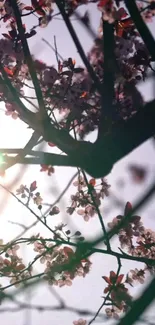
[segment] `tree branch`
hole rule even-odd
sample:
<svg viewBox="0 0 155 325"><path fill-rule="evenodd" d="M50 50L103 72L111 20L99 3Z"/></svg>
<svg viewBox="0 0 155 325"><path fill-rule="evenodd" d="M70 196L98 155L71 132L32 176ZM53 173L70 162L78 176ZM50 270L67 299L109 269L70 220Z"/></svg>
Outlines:
<svg viewBox="0 0 155 325"><path fill-rule="evenodd" d="M111 126L113 117L113 109L114 111L113 103L115 94L114 91L114 84L115 66L115 62L114 47L115 43L114 38L114 28L113 24L109 24L108 22L103 20L103 52L104 58L103 75L104 73L102 99L101 115L99 125L99 129L98 138L101 138L105 133L107 129Z"/></svg>
<svg viewBox="0 0 155 325"><path fill-rule="evenodd" d="M20 116L20 117L22 120L24 122L34 129L35 129L35 125L34 121L35 121L37 126L37 119L36 114L28 110L27 108L20 99L18 94L15 88L12 84L5 71L0 61L0 70L2 74L3 78L3 80L1 76L0 79L0 83L2 83L4 87L4 93L7 99L9 90L12 95L12 101L13 101L17 104L16 109ZM36 128L40 133L40 129L36 127Z"/></svg>
<svg viewBox="0 0 155 325"><path fill-rule="evenodd" d="M0 76L0 82L4 85L4 89L6 97L8 96L7 92L7 88L10 91L13 97L13 101L17 104L16 109L20 116L20 119L27 124L34 130L38 132L38 135L42 135L45 141L55 143L58 147L61 150L67 154L71 154L74 153L73 158L75 154L80 146L80 145L79 141L75 140L65 129L58 129L53 125L48 122L50 121L44 121L44 126L43 128L42 122L40 119L40 113L34 113L27 109L26 107L20 99L18 94L15 88L12 84L5 71L0 61L0 70L4 79L4 81ZM46 134L44 134L44 127L45 127L46 131Z"/></svg>
<svg viewBox="0 0 155 325"><path fill-rule="evenodd" d="M45 165L60 166L77 167L77 162L73 160L69 156L56 154L43 152L33 151L31 151L27 154L31 156L31 155L34 157L25 157L25 155L22 155L22 149L17 149L17 153L21 151L21 155L19 154L18 156L14 157L6 157L6 163L10 164L9 165L15 162L15 163L22 164L35 164L40 165L44 164Z"/></svg>
<svg viewBox="0 0 155 325"><path fill-rule="evenodd" d="M119 325L131 325L136 322L141 315L151 303L154 300L155 296L155 278L153 278L153 279L149 285L142 294L139 299L138 299L134 302L132 307L128 313L122 318L118 324Z"/></svg>
<svg viewBox="0 0 155 325"><path fill-rule="evenodd" d="M40 137L36 131L34 131L30 139L27 143L23 149L0 149L0 152L7 153L14 153L18 155L14 157L12 157L12 162L11 159L9 163L8 159L6 163L7 165L6 167L5 165L5 170L11 167L17 163L18 163L18 160L20 160L24 158L27 154L33 150L31 150L36 144Z"/></svg>
<svg viewBox="0 0 155 325"><path fill-rule="evenodd" d="M150 199L155 192L155 182L150 188L146 194L141 198L137 204L133 207L132 212L128 213L128 215L120 221L118 225L117 225L107 233L108 238L111 239L115 236L114 235L118 234L120 230L121 229L128 223L132 215L134 215L137 211L139 209L145 205L148 200L149 199ZM102 235L100 236L98 236L98 238L89 244L92 245L94 247L101 243L102 242L106 240L106 237ZM123 255L124 256L127 254Z"/></svg>
<svg viewBox="0 0 155 325"><path fill-rule="evenodd" d="M91 153L91 158L87 162L87 166L84 167L87 172L94 177L99 178L108 175L111 171L114 164L132 151L147 140L154 135L155 131L155 100L148 103L143 107L131 118L126 121L121 121L113 125L109 133L108 133L94 143L92 152Z"/></svg>
<svg viewBox="0 0 155 325"><path fill-rule="evenodd" d="M147 26L143 20L135 2L135 0L125 0L125 4L134 23L139 33L147 48L153 60L155 60L155 41L152 35Z"/></svg>
<svg viewBox="0 0 155 325"><path fill-rule="evenodd" d="M40 112L40 119L44 125L44 121L48 120L49 122L49 118L45 107L42 93L37 76L34 66L33 62L29 48L25 35L25 33L22 22L19 9L17 2L13 0L9 0L10 2L10 4L13 9L17 25L18 31L22 45L24 54L25 60L28 66L30 75L34 86L37 98Z"/></svg>
<svg viewBox="0 0 155 325"><path fill-rule="evenodd" d="M93 69L88 60L86 56L79 40L73 27L67 14L66 13L62 3L58 0L55 1L58 7L66 25L71 36L78 51L82 60L88 71L94 83L94 85L100 94L102 94L102 87L100 82Z"/></svg>
<svg viewBox="0 0 155 325"><path fill-rule="evenodd" d="M93 144L89 142L83 141L77 141L72 138L65 130L59 130L55 129L54 134L49 130L47 141L51 142L58 136L62 144L58 146L61 148L65 145L65 150L72 153L68 157L59 155L55 155L49 154L47 162L43 157L38 157L34 163L44 164L48 163L53 165L55 164L59 166L75 166L80 167L90 174L92 176L96 178L104 177L110 173L112 169L114 164L140 145L154 135L155 129L155 100L148 103L136 113L133 117L126 121L119 122L112 126L111 131L104 136L98 141ZM63 140L65 137L69 139L69 142L71 137L71 145L66 149L66 144L63 144ZM32 159L26 158L23 163L27 162L32 163ZM47 152L45 157L47 159Z"/></svg>

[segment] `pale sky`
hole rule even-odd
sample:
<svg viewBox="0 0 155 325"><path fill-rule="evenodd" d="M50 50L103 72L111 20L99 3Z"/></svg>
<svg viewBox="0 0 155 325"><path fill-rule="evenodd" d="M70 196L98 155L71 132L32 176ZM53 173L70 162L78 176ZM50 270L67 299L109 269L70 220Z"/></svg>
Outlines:
<svg viewBox="0 0 155 325"><path fill-rule="evenodd" d="M150 184L154 181L155 169L154 163L155 159L155 148L153 142L150 140L115 165L111 173L107 178L108 181L111 186L111 190L124 204L128 201L135 203L147 189ZM97 254L91 257L93 264L90 274L84 279L79 277L74 280L72 287L55 288L56 290L69 306L97 311L102 302L103 291L105 287L105 283L101 277L104 275L108 276L110 270L117 271L117 266L116 259L112 257ZM62 20L53 20L46 29L39 29L37 35L29 40L30 48L35 57L46 62L48 64L55 64L56 62L54 53L40 40L43 37L53 44L54 35L56 35L58 49L63 58L71 57L76 59L77 64L81 63L79 56L64 24ZM52 203L68 182L75 171L73 168L56 168L56 173L50 177L40 172L39 166L29 166L25 171L22 178L16 185L13 191L21 184L28 185L37 179L38 189L47 203ZM18 235L21 230L19 227L8 222L9 221L22 223L29 225L35 221L34 217L12 197L6 193L3 189L0 189L0 199L1 217L0 237L6 242ZM40 312L34 311L28 314L24 311L19 313L4 313L0 314L0 321L5 324L10 325L29 325L36 323L38 325L61 325L69 325L81 316L66 311ZM25 144L32 133L23 122L6 117L2 111L0 111L0 147L12 148L17 147L22 148ZM72 227L82 232L82 234L88 238L94 237L100 230L100 225L97 217L92 219L87 223L83 221L82 217L76 214L68 217L65 211L69 203L70 195L75 192L75 188L71 187L59 204L61 211L61 215L52 217L49 222L51 227L55 226L62 220ZM40 285L24 296L25 302L30 302L30 294L32 304L52 305L56 305L57 301L53 296L46 285ZM138 163L148 167L149 171L147 179L142 186L133 184L130 179L128 173L127 166L130 162ZM154 229L154 199L149 204L140 211L144 224L149 228ZM92 40L84 29L75 20L74 25L86 52L89 50L92 44ZM104 214L109 201L106 198L103 204L102 211L105 224L119 213L123 213L122 209L113 209L108 215ZM19 173L19 166L15 166L7 172L6 179L2 180L2 184L9 185ZM95 9L95 5L91 5L89 9L91 16L91 21L94 28L98 25L99 12ZM153 97L153 87L150 83L142 89L146 101ZM39 232L44 236L51 236L48 230L39 225L31 230L30 235ZM140 263L124 262L123 260L122 273L127 271L132 268L140 267ZM21 254L24 254L25 261L30 261L33 255L30 249L23 248ZM120 178L125 180L126 185L124 189L120 190L117 186L117 182ZM138 295L143 286L138 285L131 291L136 295ZM35 21L34 18L29 17L26 21L27 24L33 25ZM0 307L8 307L8 301ZM40 264L37 264L37 271L41 270ZM113 240L113 244L116 249L117 241ZM43 150L51 150L46 145ZM92 134L91 139L93 140L96 134ZM150 313L154 316L153 309ZM90 320L90 316L86 319Z"/></svg>

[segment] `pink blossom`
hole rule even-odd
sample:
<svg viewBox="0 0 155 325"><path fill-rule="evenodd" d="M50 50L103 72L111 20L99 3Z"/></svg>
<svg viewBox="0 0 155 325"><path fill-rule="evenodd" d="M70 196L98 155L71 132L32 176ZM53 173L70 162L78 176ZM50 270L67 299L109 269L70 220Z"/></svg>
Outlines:
<svg viewBox="0 0 155 325"><path fill-rule="evenodd" d="M72 284L72 282L70 278L69 274L64 272L62 276L58 281L58 285L59 287L63 287L64 285L71 286Z"/></svg>
<svg viewBox="0 0 155 325"><path fill-rule="evenodd" d="M7 250L7 252L10 256L11 255L17 256L17 250L21 249L20 248L20 246L19 245L15 245L13 246Z"/></svg>
<svg viewBox="0 0 155 325"><path fill-rule="evenodd" d="M113 306L114 307L108 308L105 309L106 315L108 318L113 317L111 318L118 319L119 319L119 317L118 313L120 313L120 311L117 307Z"/></svg>
<svg viewBox="0 0 155 325"><path fill-rule="evenodd" d="M77 210L77 212L78 214L83 216L83 217L86 222L89 221L90 218L94 216L96 211L94 207L89 205L84 209L85 210L81 209Z"/></svg>
<svg viewBox="0 0 155 325"><path fill-rule="evenodd" d="M138 270L136 267L134 270L130 270L131 276L131 277L133 280L137 280L139 283L143 284L145 280L145 271L141 269L142 270Z"/></svg>
<svg viewBox="0 0 155 325"><path fill-rule="evenodd" d="M80 318L79 320L73 321L73 324L76 325L86 325L87 323L87 321L83 319Z"/></svg>

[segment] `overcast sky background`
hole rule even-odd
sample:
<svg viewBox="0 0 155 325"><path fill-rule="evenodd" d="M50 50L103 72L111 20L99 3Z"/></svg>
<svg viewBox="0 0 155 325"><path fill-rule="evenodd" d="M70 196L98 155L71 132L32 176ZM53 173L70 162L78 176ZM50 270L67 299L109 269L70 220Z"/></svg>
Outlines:
<svg viewBox="0 0 155 325"><path fill-rule="evenodd" d="M154 182L155 170L155 145L151 139L115 165L110 175L107 176L108 183L111 185L111 191L125 204L127 200L134 204L148 188L149 185ZM117 262L115 258L97 254L90 259L93 263L91 273L84 279L79 277L74 280L72 287L56 288L56 290L69 306L97 311L102 302L103 291L105 287L105 281L101 278L104 274L108 276L110 270L117 271ZM81 62L78 53L62 20L54 19L46 29L38 29L37 35L29 40L31 51L36 58L45 61L48 65L56 64L55 54L40 40L43 37L53 44L54 34L56 37L58 50L64 59L71 57L76 60L78 66ZM39 166L29 166L25 171L22 178L17 183L13 191L21 184L28 185L37 179L38 189L45 202L52 203L62 190L76 170L72 168L56 168L56 173L50 177L40 172ZM20 222L29 225L35 221L34 217L12 197L6 193L3 189L0 189L0 238L3 238L5 242L14 238L21 230L19 227L8 222L9 221ZM30 325L35 323L38 325L61 325L59 324L69 325L81 316L66 311L60 312L40 312L33 311L28 313L24 311L19 313L4 313L0 314L0 321L7 325L17 324L24 325ZM28 129L26 125L19 120L15 121L5 115L0 110L0 147L10 148L23 147L31 135L32 131ZM75 214L69 218L65 212L69 202L70 195L76 191L72 186L63 198L59 204L61 211L61 215L52 217L48 224L52 227L56 225L62 220L68 223L71 227L81 231L83 235L89 238L93 237L100 232L100 225L97 217L92 219L87 223L83 221L82 217ZM30 302L30 296L33 304L52 305L56 305L57 301L50 291L47 285L41 285L32 289L31 292L22 297L26 302ZM128 173L127 166L130 162L138 163L148 167L149 172L146 180L142 186L133 184ZM149 228L154 229L154 217L155 211L154 198L139 213L142 217L144 224ZM82 26L78 22L74 21L74 26L79 36L81 42L86 52L89 50L92 44L92 40ZM123 209L116 208L111 210L109 214L105 213L109 202L106 198L103 204L102 211L105 224L119 213L123 213ZM19 174L20 169L19 166L15 166L8 171L5 179L0 182L9 187L11 183ZM96 9L96 4L89 6L90 15L93 28L96 30L98 26L100 13ZM142 89L145 100L150 100L153 96L153 84L149 82ZM35 234L39 231L44 236L50 237L50 233L44 227L39 225L31 230L28 234ZM131 268L140 267L140 263L123 262L121 273L126 273ZM21 254L24 254L25 260L30 261L33 255L29 249L23 248ZM35 17L29 17L25 21L28 27L34 25L36 21ZM118 179L124 179L126 186L121 190L117 185ZM138 285L131 291L137 296L142 289L142 285ZM116 250L117 241L113 239L113 244ZM79 12L84 12L87 8L83 6ZM38 263L35 269L40 271L41 267ZM90 139L95 140L95 134L92 134ZM10 304L6 301L1 308ZM45 144L44 150L51 150ZM155 317L153 309L149 312ZM152 32L155 25L151 24ZM4 109L2 103L0 108Z"/></svg>

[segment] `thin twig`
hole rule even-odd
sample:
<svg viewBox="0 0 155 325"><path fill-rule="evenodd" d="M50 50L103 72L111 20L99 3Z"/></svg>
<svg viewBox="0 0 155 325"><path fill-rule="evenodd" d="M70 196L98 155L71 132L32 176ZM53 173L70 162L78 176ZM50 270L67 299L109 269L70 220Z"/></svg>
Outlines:
<svg viewBox="0 0 155 325"><path fill-rule="evenodd" d="M3 185L1 183L0 186L1 187L9 193L10 193L10 195L14 197L17 201L30 211L37 219L37 220L43 224L47 229L55 235L55 231L51 230L53 229L47 225L42 219L42 218L39 217L29 206L25 205L23 201L22 201L13 193L7 188ZM26 230L28 230L27 228Z"/></svg>
<svg viewBox="0 0 155 325"><path fill-rule="evenodd" d="M100 212L100 208L99 210L98 206L95 201L94 196L91 189L90 190L90 194L93 204L98 215L99 220L101 225L101 227L103 231L104 236L106 237L106 241L105 242L107 246L107 248L110 252L111 248L110 243L108 238L105 226L103 220L102 216ZM88 189L88 191L90 187L85 173L82 169L82 173Z"/></svg>
<svg viewBox="0 0 155 325"><path fill-rule="evenodd" d="M44 217L46 217L49 213L52 208L58 203L67 191L71 185L73 181L77 175L77 173L75 173L67 184L64 188L60 195L58 197L50 206L45 212L43 216ZM23 231L12 240L13 241L14 241L22 237L27 231L31 229L36 225L37 225L38 221L37 219L36 221L31 224L25 232L25 230Z"/></svg>
<svg viewBox="0 0 155 325"><path fill-rule="evenodd" d="M54 34L54 41L55 51L57 63L59 64L58 52L57 47L56 40L56 36Z"/></svg>
<svg viewBox="0 0 155 325"><path fill-rule="evenodd" d="M114 289L112 287L111 291L110 289L107 295L104 299L101 305L93 318L89 321L88 325L90 325L95 321L98 316L99 316L100 312L105 304L110 295L112 290ZM118 261L118 267L116 275L116 280L118 277L120 272L121 266L121 262L119 258L117 259Z"/></svg>
<svg viewBox="0 0 155 325"><path fill-rule="evenodd" d="M49 46L54 52L55 53L56 53L55 50L55 48L44 38L40 39ZM57 50L57 54L61 61L64 61L63 57L62 57L58 52Z"/></svg>

